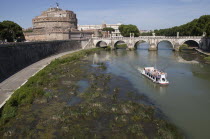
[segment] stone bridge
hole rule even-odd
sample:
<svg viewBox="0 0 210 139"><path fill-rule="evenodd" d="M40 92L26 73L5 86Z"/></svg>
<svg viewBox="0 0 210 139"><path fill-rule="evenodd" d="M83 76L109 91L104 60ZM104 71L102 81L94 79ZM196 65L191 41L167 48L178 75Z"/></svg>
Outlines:
<svg viewBox="0 0 210 139"><path fill-rule="evenodd" d="M178 51L180 46L186 42L188 41L192 41L197 42L198 46L200 46L201 40L204 37L200 36L184 36L180 37L178 36L174 37L162 36L142 36L138 37L112 37L106 38L92 37L91 41L92 43L92 47L100 47L100 43L102 42L106 44L106 46L110 46L113 50L119 42L123 42L127 44L127 46L129 49L133 49L137 48L138 43L145 42L146 42L150 45L149 50L157 50L158 48L158 44L163 41L167 41L170 42L173 47L174 50L177 51Z"/></svg>

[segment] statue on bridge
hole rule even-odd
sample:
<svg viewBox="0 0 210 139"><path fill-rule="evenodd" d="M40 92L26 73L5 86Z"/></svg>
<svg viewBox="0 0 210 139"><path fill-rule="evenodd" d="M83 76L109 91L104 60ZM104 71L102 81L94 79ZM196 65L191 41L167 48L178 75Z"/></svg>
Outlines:
<svg viewBox="0 0 210 139"><path fill-rule="evenodd" d="M203 35L201 36L205 37L206 36L206 32L203 32Z"/></svg>
<svg viewBox="0 0 210 139"><path fill-rule="evenodd" d="M177 38L179 38L179 32L177 32Z"/></svg>

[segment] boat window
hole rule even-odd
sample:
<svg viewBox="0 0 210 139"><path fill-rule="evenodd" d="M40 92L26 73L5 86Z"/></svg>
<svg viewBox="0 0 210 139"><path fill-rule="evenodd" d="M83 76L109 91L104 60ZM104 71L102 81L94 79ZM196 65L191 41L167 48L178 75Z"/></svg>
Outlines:
<svg viewBox="0 0 210 139"><path fill-rule="evenodd" d="M165 78L162 78L162 81L165 81Z"/></svg>

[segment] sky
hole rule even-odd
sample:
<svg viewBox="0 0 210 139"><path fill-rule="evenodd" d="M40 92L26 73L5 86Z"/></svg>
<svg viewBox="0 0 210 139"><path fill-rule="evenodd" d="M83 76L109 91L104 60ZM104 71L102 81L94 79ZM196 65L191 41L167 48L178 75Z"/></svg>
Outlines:
<svg viewBox="0 0 210 139"><path fill-rule="evenodd" d="M126 24L133 24L138 26L140 30L150 30L167 28L184 24L191 21L196 18L198 18L203 15L210 15L210 0L0 0L0 22L6 20L14 21L24 28L32 27L32 19L36 16L40 15L42 11L46 10L50 7L55 7L57 1L60 5L63 10L69 10L74 11L77 15L79 25L83 25L102 24L102 23L111 24L121 23Z"/></svg>

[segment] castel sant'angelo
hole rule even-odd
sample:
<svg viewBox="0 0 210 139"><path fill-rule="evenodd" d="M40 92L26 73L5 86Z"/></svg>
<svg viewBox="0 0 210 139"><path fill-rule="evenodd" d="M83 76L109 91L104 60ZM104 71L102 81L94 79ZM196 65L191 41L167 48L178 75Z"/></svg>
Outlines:
<svg viewBox="0 0 210 139"><path fill-rule="evenodd" d="M40 16L36 16L33 20L32 18L33 27L31 31L26 33L24 33L27 41L40 41L61 40L67 40L71 38L71 34L81 34L77 29L77 23L78 23L76 15L73 11L65 10L60 9L58 5L54 8L50 8L42 13Z"/></svg>

